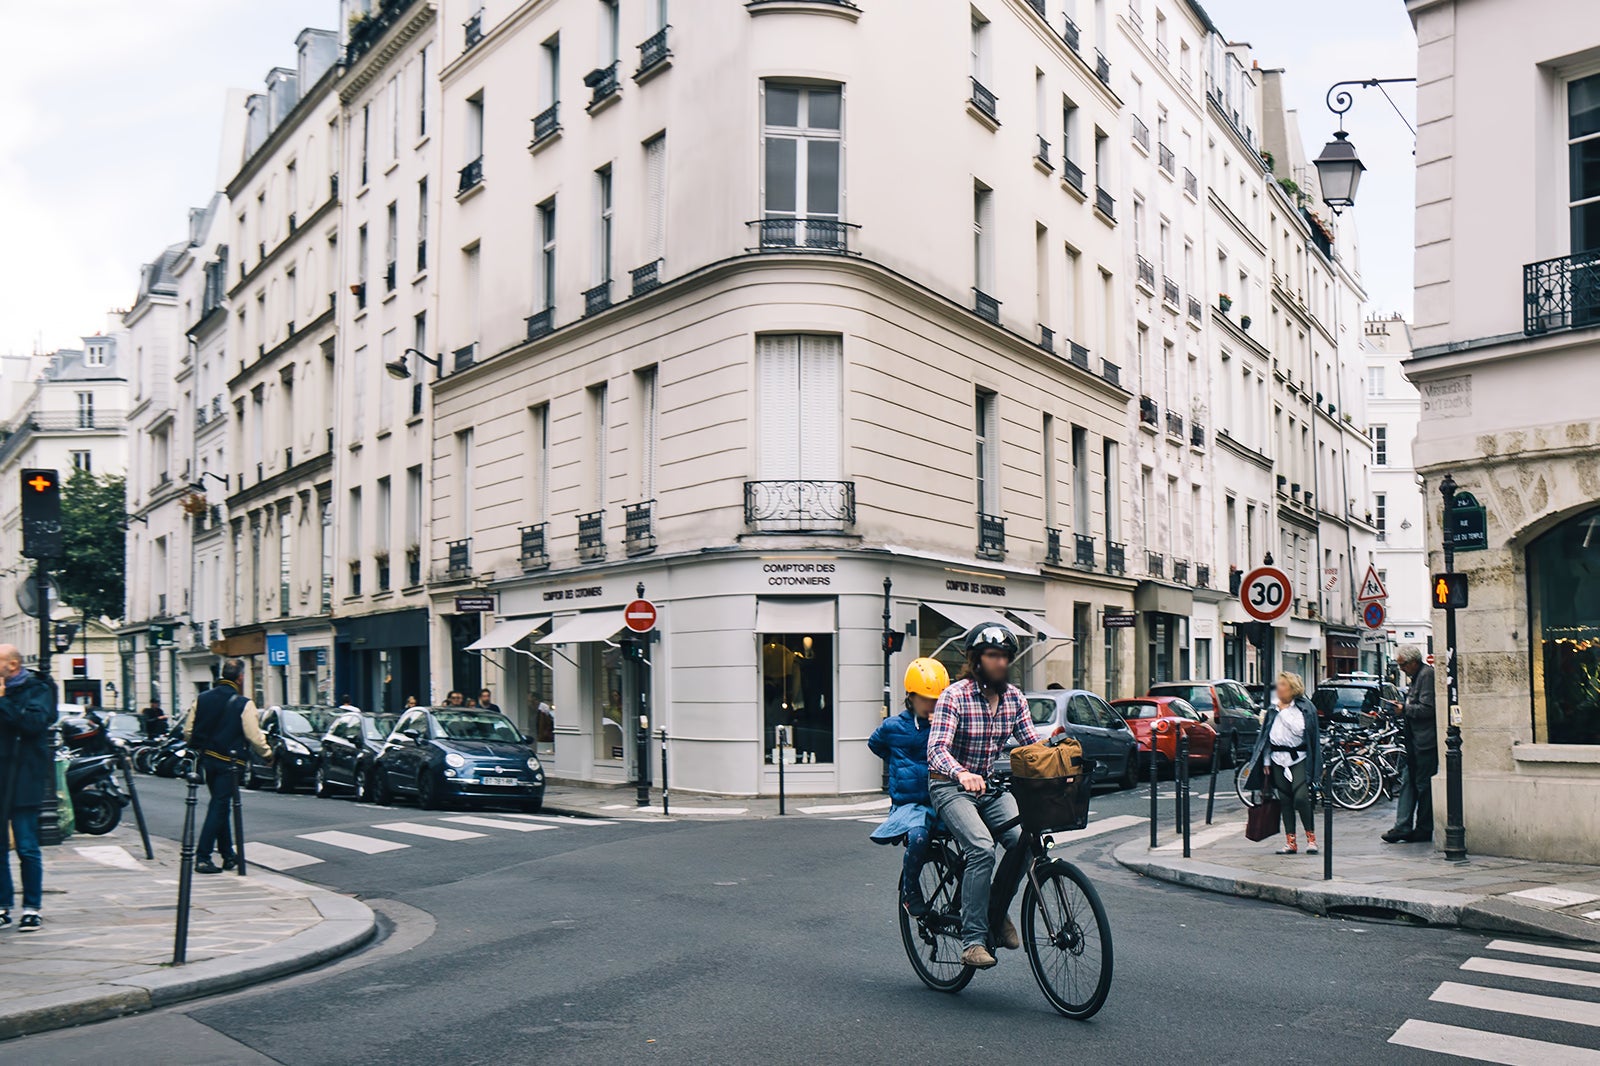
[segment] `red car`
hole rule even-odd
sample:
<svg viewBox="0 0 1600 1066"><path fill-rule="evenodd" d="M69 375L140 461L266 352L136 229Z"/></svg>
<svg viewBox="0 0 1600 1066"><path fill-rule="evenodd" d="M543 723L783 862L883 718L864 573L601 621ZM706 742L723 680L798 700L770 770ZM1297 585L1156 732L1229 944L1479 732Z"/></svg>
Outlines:
<svg viewBox="0 0 1600 1066"><path fill-rule="evenodd" d="M1154 732L1158 762L1169 768L1176 762L1177 738L1180 729L1188 738L1191 768L1198 764L1209 764L1218 733L1191 704L1181 698L1166 695L1111 700L1111 707L1124 719L1139 745L1139 749L1147 765Z"/></svg>

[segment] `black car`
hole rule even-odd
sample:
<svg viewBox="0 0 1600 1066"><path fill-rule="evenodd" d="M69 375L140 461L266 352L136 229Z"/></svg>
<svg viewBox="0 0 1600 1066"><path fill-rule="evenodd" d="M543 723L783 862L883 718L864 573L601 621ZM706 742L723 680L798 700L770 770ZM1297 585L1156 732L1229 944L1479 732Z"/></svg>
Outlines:
<svg viewBox="0 0 1600 1066"><path fill-rule="evenodd" d="M400 715L360 711L346 713L335 718L322 738L315 774L316 795L325 797L339 793L352 794L357 800L370 802L372 798L373 776L376 758L399 721Z"/></svg>
<svg viewBox="0 0 1600 1066"><path fill-rule="evenodd" d="M1165 696L1181 698L1190 704L1208 722L1215 728L1222 743L1220 758L1223 765L1235 765L1245 760L1254 746L1260 731L1261 709L1245 685L1230 679L1186 680L1155 683L1146 694L1152 697Z"/></svg>
<svg viewBox="0 0 1600 1066"><path fill-rule="evenodd" d="M495 712L465 707L429 707L407 710L377 755L373 779L373 799L384 804L401 795L414 796L421 807L432 810L449 800L517 805L530 812L541 809L545 788L544 773L533 744L507 717Z"/></svg>
<svg viewBox="0 0 1600 1066"><path fill-rule="evenodd" d="M273 756L271 766L251 749L244 777L245 787L254 788L263 780L271 781L277 791L287 793L311 781L318 763L322 736L337 713L334 708L322 706L274 705L261 712L259 722Z"/></svg>
<svg viewBox="0 0 1600 1066"><path fill-rule="evenodd" d="M1310 698L1318 713L1319 723L1324 728L1332 722L1354 725L1368 725L1373 722L1369 716L1381 713L1393 713L1399 709L1401 694L1396 687L1373 676L1358 676L1346 675L1318 683Z"/></svg>
<svg viewBox="0 0 1600 1066"><path fill-rule="evenodd" d="M1139 770L1138 743L1122 718L1097 694L1084 690L1058 689L1023 693L1038 734L1045 739L1062 732L1078 740L1085 758L1093 761L1091 779L1094 784L1114 782L1121 788L1131 788L1137 783Z"/></svg>

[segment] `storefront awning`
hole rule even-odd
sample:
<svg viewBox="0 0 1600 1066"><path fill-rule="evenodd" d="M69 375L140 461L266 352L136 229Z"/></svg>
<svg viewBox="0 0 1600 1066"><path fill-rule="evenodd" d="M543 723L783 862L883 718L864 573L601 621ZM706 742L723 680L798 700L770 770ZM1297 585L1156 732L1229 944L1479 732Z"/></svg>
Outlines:
<svg viewBox="0 0 1600 1066"><path fill-rule="evenodd" d="M961 628L969 630L984 624L999 624L1014 632L1018 629L1017 625L994 610L982 607L934 602L925 602L925 606L941 615Z"/></svg>
<svg viewBox="0 0 1600 1066"><path fill-rule="evenodd" d="M1069 634L1056 627L1041 615L1018 610L1010 610L1010 615L1034 634L1037 639L1044 640L1059 640L1070 639Z"/></svg>
<svg viewBox="0 0 1600 1066"><path fill-rule="evenodd" d="M821 634L834 632L836 625L836 601L830 598L795 597L758 598L755 631L761 634Z"/></svg>
<svg viewBox="0 0 1600 1066"><path fill-rule="evenodd" d="M555 627L552 633L537 642L542 645L553 645L607 641L623 628L625 611L620 608L584 613L564 621Z"/></svg>
<svg viewBox="0 0 1600 1066"><path fill-rule="evenodd" d="M466 650L473 651L499 650L510 648L550 621L549 615L532 618L514 619L500 622L487 634L475 642L467 646Z"/></svg>

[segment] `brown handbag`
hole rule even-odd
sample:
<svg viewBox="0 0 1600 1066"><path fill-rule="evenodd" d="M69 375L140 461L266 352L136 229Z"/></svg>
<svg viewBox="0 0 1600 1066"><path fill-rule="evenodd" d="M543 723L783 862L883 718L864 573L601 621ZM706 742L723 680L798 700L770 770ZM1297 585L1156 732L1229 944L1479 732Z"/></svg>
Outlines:
<svg viewBox="0 0 1600 1066"><path fill-rule="evenodd" d="M1281 803L1275 798L1266 798L1261 803L1248 807L1245 835L1249 841L1260 841L1275 836L1281 829Z"/></svg>

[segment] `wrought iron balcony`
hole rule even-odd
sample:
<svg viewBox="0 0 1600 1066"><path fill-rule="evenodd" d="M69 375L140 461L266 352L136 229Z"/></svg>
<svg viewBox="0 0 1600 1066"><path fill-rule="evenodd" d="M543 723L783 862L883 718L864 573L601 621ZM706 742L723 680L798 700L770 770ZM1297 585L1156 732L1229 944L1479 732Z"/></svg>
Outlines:
<svg viewBox="0 0 1600 1066"><path fill-rule="evenodd" d="M1075 365L1085 370L1089 370L1089 350L1084 346L1075 342L1070 342L1069 361Z"/></svg>
<svg viewBox="0 0 1600 1066"><path fill-rule="evenodd" d="M1141 254L1136 254L1136 271L1137 281L1147 288L1153 290L1155 285L1155 269L1153 264Z"/></svg>
<svg viewBox="0 0 1600 1066"><path fill-rule="evenodd" d="M997 97L975 77L970 78L971 87L970 102L978 111L992 121L998 123L997 110Z"/></svg>
<svg viewBox="0 0 1600 1066"><path fill-rule="evenodd" d="M1170 277L1163 276L1163 300L1175 308L1179 306L1181 298L1180 289L1177 282Z"/></svg>
<svg viewBox="0 0 1600 1066"><path fill-rule="evenodd" d="M344 59L347 65L352 64L369 50L399 18L404 11L411 6L414 0L389 0L385 4L375 5L375 9L349 25Z"/></svg>
<svg viewBox="0 0 1600 1066"><path fill-rule="evenodd" d="M1095 208L1109 220L1115 221L1115 200L1104 187L1097 186L1095 194Z"/></svg>
<svg viewBox="0 0 1600 1066"><path fill-rule="evenodd" d="M834 532L847 530L855 524L856 516L855 482L851 481L784 480L780 481L748 481L744 483L745 524L756 532Z"/></svg>
<svg viewBox="0 0 1600 1066"><path fill-rule="evenodd" d="M991 322L998 323L1001 301L974 287L974 311L982 318Z"/></svg>
<svg viewBox="0 0 1600 1066"><path fill-rule="evenodd" d="M653 518L653 500L648 500L625 506L625 551L631 556L646 554L654 550L656 546Z"/></svg>
<svg viewBox="0 0 1600 1066"><path fill-rule="evenodd" d="M583 293L584 301L584 313L586 317L606 310L612 307L611 282L609 278Z"/></svg>
<svg viewBox="0 0 1600 1066"><path fill-rule="evenodd" d="M1168 174L1172 175L1176 173L1175 153L1167 145L1158 143L1157 149L1158 159L1158 166Z"/></svg>
<svg viewBox="0 0 1600 1066"><path fill-rule="evenodd" d="M1194 172L1187 167L1183 169L1183 191L1193 197L1198 198L1198 179Z"/></svg>
<svg viewBox="0 0 1600 1066"><path fill-rule="evenodd" d="M758 248L763 251L781 250L785 251L798 250L844 254L849 252L849 231L860 227L836 219L814 218L772 217L753 221L747 224L758 228Z"/></svg>
<svg viewBox="0 0 1600 1066"><path fill-rule="evenodd" d="M1197 322L1203 320L1203 306L1197 298L1190 296L1187 301L1187 312L1189 317Z"/></svg>
<svg viewBox="0 0 1600 1066"><path fill-rule="evenodd" d="M1109 360L1102 358L1101 363L1101 376L1107 381L1120 387L1120 369L1119 365L1114 363Z"/></svg>
<svg viewBox="0 0 1600 1066"><path fill-rule="evenodd" d="M483 22L484 13L481 7L464 22L464 50L470 49L480 42L484 36Z"/></svg>
<svg viewBox="0 0 1600 1066"><path fill-rule="evenodd" d="M471 367L476 361L477 344L474 342L453 351L453 369L458 372Z"/></svg>
<svg viewBox="0 0 1600 1066"><path fill-rule="evenodd" d="M640 57L639 66L634 76L636 80L666 62L671 55L668 45L668 34L669 26L664 26L638 46Z"/></svg>
<svg viewBox="0 0 1600 1066"><path fill-rule="evenodd" d="M1110 77L1110 62L1100 50L1095 49L1095 71L1097 78L1109 87Z"/></svg>
<svg viewBox="0 0 1600 1066"><path fill-rule="evenodd" d="M1195 566L1195 584L1197 588L1204 589L1210 589L1210 564L1200 563Z"/></svg>
<svg viewBox="0 0 1600 1066"><path fill-rule="evenodd" d="M1198 423L1192 423L1190 429L1190 445L1196 448L1204 448L1206 437L1205 427Z"/></svg>
<svg viewBox="0 0 1600 1066"><path fill-rule="evenodd" d="M1189 562L1186 560L1175 560L1172 561L1172 580L1178 584L1185 585L1189 584Z"/></svg>
<svg viewBox="0 0 1600 1066"><path fill-rule="evenodd" d="M1148 396L1141 396L1139 400L1139 422L1155 427L1159 421L1159 407L1155 400Z"/></svg>
<svg viewBox="0 0 1600 1066"><path fill-rule="evenodd" d="M1150 145L1150 133L1148 127L1138 115L1131 115L1132 138L1135 143L1148 152Z"/></svg>
<svg viewBox="0 0 1600 1066"><path fill-rule="evenodd" d="M1054 169L1050 159L1050 142L1040 134L1036 138L1036 159L1047 169L1052 170Z"/></svg>
<svg viewBox="0 0 1600 1066"><path fill-rule="evenodd" d="M1063 158L1062 163L1062 180L1070 185L1080 194L1084 194L1084 175L1081 167L1067 159Z"/></svg>
<svg viewBox="0 0 1600 1066"><path fill-rule="evenodd" d="M1075 551L1074 566L1081 569L1092 570L1095 564L1095 541L1092 535L1077 533L1075 537Z"/></svg>
<svg viewBox="0 0 1600 1066"><path fill-rule="evenodd" d="M464 579L471 576L471 555L472 537L447 542L447 560L446 577L451 580Z"/></svg>
<svg viewBox="0 0 1600 1066"><path fill-rule="evenodd" d="M1524 334L1531 336L1562 330L1583 328L1600 325L1600 250L1581 253L1524 265Z"/></svg>
<svg viewBox="0 0 1600 1066"><path fill-rule="evenodd" d="M978 555L988 558L1001 558L1005 553L1005 518L980 512L977 517L978 525Z"/></svg>
<svg viewBox="0 0 1600 1066"><path fill-rule="evenodd" d="M519 559L522 571L529 572L546 569L550 564L548 554L546 532L547 527L544 522L520 527L520 546Z"/></svg>
<svg viewBox="0 0 1600 1066"><path fill-rule="evenodd" d="M1064 21L1062 35L1063 39L1067 46L1075 52L1080 50L1081 37L1078 25L1068 16L1064 16Z"/></svg>
<svg viewBox="0 0 1600 1066"><path fill-rule="evenodd" d="M526 339L531 341L549 334L553 329L554 308L546 308L526 318Z"/></svg>
<svg viewBox="0 0 1600 1066"><path fill-rule="evenodd" d="M1164 577L1166 572L1164 554L1147 551L1147 572L1150 577Z"/></svg>
<svg viewBox="0 0 1600 1066"><path fill-rule="evenodd" d="M562 128L559 121L559 102L555 102L533 117L533 133L532 146L536 146L548 140L561 132Z"/></svg>
<svg viewBox="0 0 1600 1066"><path fill-rule="evenodd" d="M1180 415L1169 410L1166 414L1166 430L1168 434L1177 437L1182 438L1184 431L1184 418Z"/></svg>
<svg viewBox="0 0 1600 1066"><path fill-rule="evenodd" d="M630 273L633 297L641 295L661 286L660 271L662 259L657 259L641 267L633 269Z"/></svg>
<svg viewBox="0 0 1600 1066"><path fill-rule="evenodd" d="M578 516L578 554L583 561L595 561L604 559L606 554L606 545L604 539L604 509Z"/></svg>
<svg viewBox="0 0 1600 1066"><path fill-rule="evenodd" d="M619 62L615 61L608 66L595 69L585 76L584 83L591 91L591 99L587 109L591 112L620 93L618 74Z"/></svg>
<svg viewBox="0 0 1600 1066"><path fill-rule="evenodd" d="M458 195L463 194L480 185L483 180L483 159L481 155L462 168L459 173Z"/></svg>
<svg viewBox="0 0 1600 1066"><path fill-rule="evenodd" d="M1030 7L1034 9L1037 14L1042 18L1047 17L1046 14L1045 0L1027 0Z"/></svg>
<svg viewBox="0 0 1600 1066"><path fill-rule="evenodd" d="M1040 324L1040 337L1039 346L1046 351L1052 353L1056 350L1054 341L1055 335L1053 330L1048 326Z"/></svg>
<svg viewBox="0 0 1600 1066"><path fill-rule="evenodd" d="M1108 573L1125 574L1126 570L1126 548L1124 544L1108 540L1106 555L1106 569Z"/></svg>
<svg viewBox="0 0 1600 1066"><path fill-rule="evenodd" d="M1060 529L1046 527L1046 540L1045 561L1052 564L1059 565L1062 559L1062 551L1061 544L1062 534Z"/></svg>

